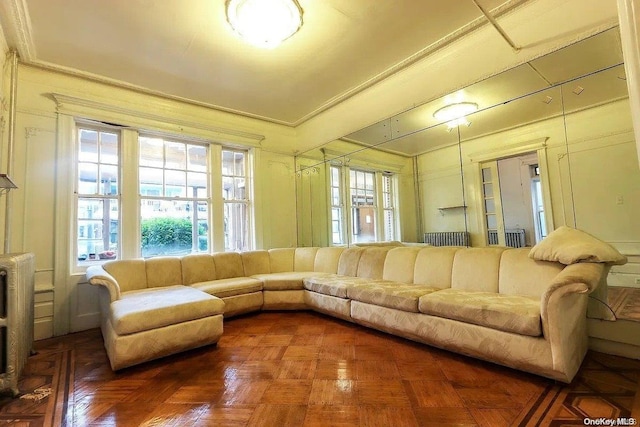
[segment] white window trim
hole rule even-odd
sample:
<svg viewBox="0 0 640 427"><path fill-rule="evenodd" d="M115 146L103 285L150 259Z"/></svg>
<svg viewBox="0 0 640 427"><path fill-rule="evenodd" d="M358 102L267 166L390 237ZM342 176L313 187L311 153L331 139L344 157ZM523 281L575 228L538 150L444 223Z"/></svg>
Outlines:
<svg viewBox="0 0 640 427"><path fill-rule="evenodd" d="M351 202L350 193L351 186L350 179L350 170L374 173L374 182L375 186L374 199L374 204L376 225L375 229L376 237L376 241L381 241L385 238L384 227L384 208L382 190L382 179L383 175L391 176L394 219L394 240L400 240L400 228L399 219L400 215L398 189L398 174L385 171L373 170L356 166L352 168L348 165L341 163L332 163L328 162L328 171L326 179L327 197L327 205L328 219L327 224L328 242L333 246L349 246L355 244L352 232L353 228L352 217L352 212L353 206ZM331 172L332 167L339 168L340 174L340 189L342 205L342 222L343 244L333 244L332 231L332 217Z"/></svg>
<svg viewBox="0 0 640 427"><path fill-rule="evenodd" d="M119 217L118 236L118 259L122 259L121 251L122 243L122 214L121 210L122 202L121 198L122 190L122 129L119 127L95 123L84 120L78 119L74 121L75 133L74 131L72 161L74 166L73 169L73 196L72 217L73 223L72 230L71 261L71 271L75 273L80 273L85 271L88 266L101 262L97 258L94 263L83 265L79 265L78 260L78 253L77 249L78 245L78 203L79 199L95 199L99 200L110 199L116 200L118 204ZM79 161L78 156L79 147L78 132L80 128L91 130L98 132L112 131L119 135L118 140L118 192L115 196L89 195L80 195L78 185L78 165Z"/></svg>

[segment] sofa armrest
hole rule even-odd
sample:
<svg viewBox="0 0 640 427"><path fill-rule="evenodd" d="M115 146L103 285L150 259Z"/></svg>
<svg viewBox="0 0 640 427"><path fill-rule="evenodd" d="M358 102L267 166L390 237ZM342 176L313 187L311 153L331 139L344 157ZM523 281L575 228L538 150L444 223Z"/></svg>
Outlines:
<svg viewBox="0 0 640 427"><path fill-rule="evenodd" d="M597 287L604 269L603 264L591 263L579 263L568 266L554 278L551 284L541 298L541 317L544 337L550 342L554 370L568 374L571 379L577 371L587 350L588 340L586 326L586 311L589 294Z"/></svg>
<svg viewBox="0 0 640 427"><path fill-rule="evenodd" d="M87 268L86 272L86 276L89 283L93 285L99 285L104 286L108 290L110 297L111 302L118 300L121 296L121 292L120 287L116 279L106 271L99 265L95 265Z"/></svg>

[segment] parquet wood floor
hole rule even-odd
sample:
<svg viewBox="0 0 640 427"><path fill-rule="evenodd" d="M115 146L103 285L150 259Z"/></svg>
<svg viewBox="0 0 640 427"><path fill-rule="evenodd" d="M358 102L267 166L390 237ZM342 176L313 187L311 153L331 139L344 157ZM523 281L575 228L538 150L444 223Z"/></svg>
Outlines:
<svg viewBox="0 0 640 427"><path fill-rule="evenodd" d="M609 287L608 294L608 302L617 319L640 322L640 288L620 287Z"/></svg>
<svg viewBox="0 0 640 427"><path fill-rule="evenodd" d="M264 312L225 321L225 332L218 344L158 360L114 373L110 369L99 330L94 330L36 343L38 354L31 357L20 385L24 394L19 398L4 397L0 402L0 425L27 426L331 426L535 426L583 425L584 417L640 417L640 361L590 352L572 385L564 385L539 377L429 347L311 312Z"/></svg>

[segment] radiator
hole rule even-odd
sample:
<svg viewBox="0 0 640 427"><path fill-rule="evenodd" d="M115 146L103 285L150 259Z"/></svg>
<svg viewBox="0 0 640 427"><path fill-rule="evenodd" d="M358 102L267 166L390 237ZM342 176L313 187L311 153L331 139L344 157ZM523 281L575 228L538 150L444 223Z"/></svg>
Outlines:
<svg viewBox="0 0 640 427"><path fill-rule="evenodd" d="M0 390L4 391L9 390L15 395L19 394L18 381L26 362L32 351L33 341L34 315L34 293L35 255L30 253L16 254L0 255Z"/></svg>
<svg viewBox="0 0 640 427"><path fill-rule="evenodd" d="M515 248L526 247L525 230L523 229L512 229L510 230L505 230L505 238L506 246ZM498 232L494 230L488 231L489 245L498 245Z"/></svg>
<svg viewBox="0 0 640 427"><path fill-rule="evenodd" d="M460 231L456 232L429 232L424 234L424 243L426 243L435 246L470 246L470 237L468 232L464 231Z"/></svg>

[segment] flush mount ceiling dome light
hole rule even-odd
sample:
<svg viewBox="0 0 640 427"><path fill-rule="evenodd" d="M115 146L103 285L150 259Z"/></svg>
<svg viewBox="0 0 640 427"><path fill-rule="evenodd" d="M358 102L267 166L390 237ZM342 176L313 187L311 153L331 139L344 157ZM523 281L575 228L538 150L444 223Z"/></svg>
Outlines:
<svg viewBox="0 0 640 427"><path fill-rule="evenodd" d="M435 111L433 117L442 122L446 122L449 130L461 125L469 126L470 122L466 119L466 115L470 114L478 110L478 106L476 103L468 102L460 102L447 105Z"/></svg>
<svg viewBox="0 0 640 427"><path fill-rule="evenodd" d="M226 6L227 20L235 32L249 43L255 46L263 48L273 48L297 32L302 25L302 15L303 11L296 0L228 0Z"/></svg>

